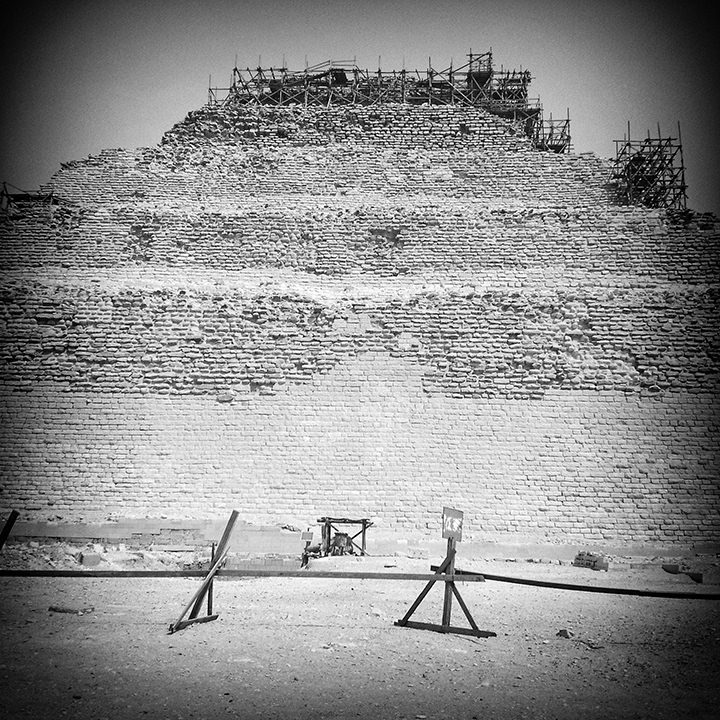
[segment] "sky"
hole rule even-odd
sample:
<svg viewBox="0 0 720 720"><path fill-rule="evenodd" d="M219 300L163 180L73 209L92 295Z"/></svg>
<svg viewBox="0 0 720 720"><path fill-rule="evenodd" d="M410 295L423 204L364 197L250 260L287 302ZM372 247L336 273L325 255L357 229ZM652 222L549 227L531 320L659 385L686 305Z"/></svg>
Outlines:
<svg viewBox="0 0 720 720"><path fill-rule="evenodd" d="M675 137L680 122L690 209L720 215L720 133L717 129L717 77L720 55L710 2L649 0L534 0L497 2L477 0L336 2L317 0L298 2L223 0L67 0L63 2L37 1L4 9L0 41L0 179L24 190L37 190L66 161L84 158L106 148L147 147L159 142L164 131L206 102L208 84L227 86L233 66L281 65L297 70L329 59L354 60L363 68L402 69L425 69L430 57L435 68L463 64L467 53L492 50L495 67L530 69L533 76L530 95L541 99L545 117L564 118L569 107L574 152L593 152L604 158L615 157L615 140L624 138L629 120L633 138L658 133Z"/></svg>

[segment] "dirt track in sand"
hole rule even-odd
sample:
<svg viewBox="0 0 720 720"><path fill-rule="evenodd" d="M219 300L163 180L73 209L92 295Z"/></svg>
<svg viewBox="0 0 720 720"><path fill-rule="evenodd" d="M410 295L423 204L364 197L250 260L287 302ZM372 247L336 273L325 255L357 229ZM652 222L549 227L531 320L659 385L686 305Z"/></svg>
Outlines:
<svg viewBox="0 0 720 720"><path fill-rule="evenodd" d="M215 583L215 607L221 618L171 635L166 632L198 585L197 579L94 579L0 578L0 621L2 628L0 679L4 717L128 720L138 718L410 718L714 718L720 699L720 602L589 594L488 582L458 586L480 627L499 634L486 640L393 626L422 588L422 582L272 578L220 581ZM718 586L695 586L686 576L665 574L658 568L612 570L605 574L566 566L476 562L472 567L500 574L584 583L657 589L719 591ZM316 562L317 567L427 571L429 562L400 559L327 559ZM413 618L437 623L441 617L442 590L436 585ZM49 612L50 605L94 609L83 615ZM452 622L465 623L456 605ZM562 628L571 631L570 639L556 635Z"/></svg>

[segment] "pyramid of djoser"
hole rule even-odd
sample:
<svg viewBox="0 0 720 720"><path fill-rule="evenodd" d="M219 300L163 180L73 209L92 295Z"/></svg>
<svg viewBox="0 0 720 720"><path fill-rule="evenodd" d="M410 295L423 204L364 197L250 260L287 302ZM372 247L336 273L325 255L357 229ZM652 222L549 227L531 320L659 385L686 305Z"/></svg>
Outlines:
<svg viewBox="0 0 720 720"><path fill-rule="evenodd" d="M236 508L247 522L307 526L323 515L372 518L380 528L439 537L438 517L443 504L465 510L467 539L531 538L575 542L714 542L720 540L718 398L720 237L715 217L616 204L608 162L593 156L539 151L513 122L476 107L397 104L337 107L207 105L170 129L156 148L113 150L65 164L44 189L55 202L15 202L0 217L2 317L2 507L30 519L217 518Z"/></svg>

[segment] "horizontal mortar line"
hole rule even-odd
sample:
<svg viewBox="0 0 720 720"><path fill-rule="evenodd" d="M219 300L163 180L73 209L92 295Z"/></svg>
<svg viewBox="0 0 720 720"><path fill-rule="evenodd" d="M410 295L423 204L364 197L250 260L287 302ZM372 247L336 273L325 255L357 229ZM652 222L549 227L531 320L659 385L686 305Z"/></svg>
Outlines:
<svg viewBox="0 0 720 720"><path fill-rule="evenodd" d="M236 578L249 577L282 577L393 580L413 580L451 582L484 582L483 576L476 574L463 575L430 573L397 573L350 571L325 571L258 569L224 569L217 572L216 577ZM53 577L90 578L154 578L205 577L208 571L196 570L87 570L38 570L0 569L0 577Z"/></svg>
<svg viewBox="0 0 720 720"><path fill-rule="evenodd" d="M448 294L516 291L519 280L529 283L553 281L555 288L569 288L591 291L592 295L612 289L619 289L629 292L648 291L705 293L718 287L718 283L705 281L690 285L670 282L656 276L642 277L620 273L595 277L592 273L580 270L576 273L557 270L552 272L535 270L519 274L503 276L486 272L457 277L438 274L432 280L425 275L405 277L399 280L395 277L346 275L334 277L297 273L293 275L259 276L250 270L187 276L179 280L170 273L156 276L153 280L119 271L98 275L96 268L94 273L77 273L69 271L54 275L48 274L41 279L24 270L9 270L4 272L0 285L12 289L15 284L30 279L42 288L87 289L93 277L93 290L120 294L125 291L144 291L185 289L196 295L215 294L222 292L238 294L250 298L273 292L332 301L413 297L439 293ZM535 294L551 295L550 291L534 290Z"/></svg>

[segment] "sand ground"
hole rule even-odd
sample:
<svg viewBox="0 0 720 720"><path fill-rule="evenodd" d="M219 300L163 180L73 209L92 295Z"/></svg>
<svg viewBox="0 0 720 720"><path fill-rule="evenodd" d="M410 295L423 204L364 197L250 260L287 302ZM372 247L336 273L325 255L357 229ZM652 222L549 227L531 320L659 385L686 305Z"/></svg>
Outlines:
<svg viewBox="0 0 720 720"><path fill-rule="evenodd" d="M720 600L648 598L581 593L492 582L463 584L459 587L480 628L496 631L497 637L481 639L394 626L424 585L416 581L268 578L216 581L215 607L220 619L170 634L166 631L198 586L198 579L1 578L0 585L2 716L9 718L76 718L80 720L155 718L404 718L412 720L468 718L716 718L720 704ZM606 573L550 564L504 563L473 560L464 566L497 574L622 587L720 592L716 584L695 585L686 575L668 575L657 566L614 568ZM430 561L396 558L330 558L314 561L315 567L426 572ZM443 590L437 584L412 619L440 622ZM88 611L81 614L50 612L49 606ZM452 622L467 625L455 604Z"/></svg>

